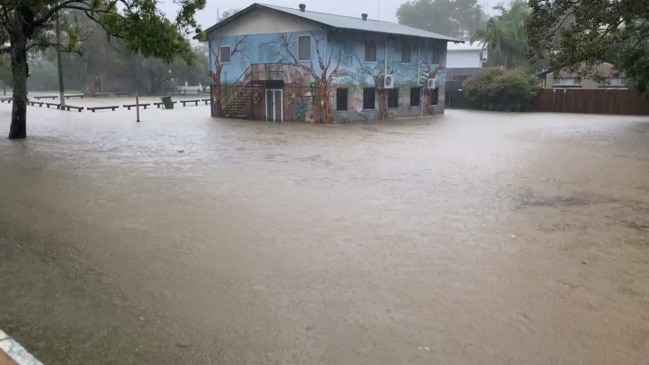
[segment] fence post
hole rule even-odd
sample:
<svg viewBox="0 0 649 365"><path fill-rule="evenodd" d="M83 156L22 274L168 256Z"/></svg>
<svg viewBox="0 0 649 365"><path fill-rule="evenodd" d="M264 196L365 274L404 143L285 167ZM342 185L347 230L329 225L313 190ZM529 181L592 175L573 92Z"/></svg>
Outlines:
<svg viewBox="0 0 649 365"><path fill-rule="evenodd" d="M137 118L136 122L138 123L140 122L140 118L139 101L139 92L140 91L136 90L136 118Z"/></svg>

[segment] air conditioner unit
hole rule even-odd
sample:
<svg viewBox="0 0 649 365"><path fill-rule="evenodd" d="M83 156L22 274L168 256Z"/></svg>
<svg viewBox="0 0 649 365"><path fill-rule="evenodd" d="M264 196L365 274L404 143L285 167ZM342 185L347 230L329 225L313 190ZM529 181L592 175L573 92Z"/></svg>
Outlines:
<svg viewBox="0 0 649 365"><path fill-rule="evenodd" d="M431 78L427 79L426 88L429 89L435 89L436 87L437 78L435 77L436 78Z"/></svg>
<svg viewBox="0 0 649 365"><path fill-rule="evenodd" d="M393 89L395 85L395 78L393 74L389 74L384 76L384 89Z"/></svg>

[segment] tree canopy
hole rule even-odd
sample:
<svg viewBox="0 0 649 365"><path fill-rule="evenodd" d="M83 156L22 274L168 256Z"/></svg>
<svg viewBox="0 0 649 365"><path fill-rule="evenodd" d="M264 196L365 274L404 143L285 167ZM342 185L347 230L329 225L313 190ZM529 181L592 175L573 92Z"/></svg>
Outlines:
<svg viewBox="0 0 649 365"><path fill-rule="evenodd" d="M491 66L503 66L509 68L523 66L527 65L527 38L525 24L529 17L529 9L523 0L514 0L511 4L509 8L500 5L494 8L500 13L490 18L486 25L475 32L471 40L484 42L489 51L488 57L488 61Z"/></svg>
<svg viewBox="0 0 649 365"><path fill-rule="evenodd" d="M242 10L238 8L232 8L227 10L226 10L221 13L219 19L219 21L225 20L226 19L240 11Z"/></svg>
<svg viewBox="0 0 649 365"><path fill-rule="evenodd" d="M649 94L649 2L636 0L595 1L577 0L530 0L531 17L527 28L531 55L537 59L549 60L551 70L566 69L588 77L604 77L596 73L596 66L603 62L609 62L615 65L620 73L624 73L638 90L644 94Z"/></svg>
<svg viewBox="0 0 649 365"><path fill-rule="evenodd" d="M172 21L159 9L157 0L0 0L0 54L10 54L12 71L13 93L13 109L9 138L26 138L26 113L27 95L26 82L28 75L27 54L31 49L52 47L73 50L78 49L79 39L76 30L63 23L64 29L67 35L64 39L65 45L57 42L53 32L56 22L56 18L68 11L77 11L101 26L108 36L122 39L125 48L131 52L158 58L166 62L173 62L178 56L190 63L194 61L194 53L186 36L193 31L198 31L194 15L196 11L204 8L207 0L172 0L179 8Z"/></svg>
<svg viewBox="0 0 649 365"><path fill-rule="evenodd" d="M477 0L411 0L401 5L397 11L397 16L399 23L441 34L460 38L467 39L482 25L487 18Z"/></svg>
<svg viewBox="0 0 649 365"><path fill-rule="evenodd" d="M126 47L121 39L109 37L100 25L75 11L68 11L65 15L65 22L78 30L79 45L76 52L64 53L62 57L62 66L65 88L82 90L88 85L87 93L104 91L109 92L138 90L143 93L158 94L186 81L191 85L208 84L208 66L206 46L202 44L192 49L193 57L197 62L188 66L183 59L177 58L173 63L166 63L159 59L132 53ZM55 89L58 85L56 65L56 49L50 48L42 52L34 53L30 58L28 86L30 90L42 90ZM101 78L99 82L103 89L95 88L91 80Z"/></svg>

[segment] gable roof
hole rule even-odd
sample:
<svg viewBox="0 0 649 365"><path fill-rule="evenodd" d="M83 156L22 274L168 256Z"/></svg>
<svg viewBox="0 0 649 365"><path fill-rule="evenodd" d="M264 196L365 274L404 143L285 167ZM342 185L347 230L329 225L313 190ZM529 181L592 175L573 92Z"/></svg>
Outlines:
<svg viewBox="0 0 649 365"><path fill-rule="evenodd" d="M449 44L447 48L447 51L455 51L459 52L466 51L482 51L485 47L485 43L483 42L466 42L468 43L460 44Z"/></svg>
<svg viewBox="0 0 649 365"><path fill-rule="evenodd" d="M250 12L257 9L262 8L280 12L315 22L332 28L354 30L378 33L393 34L430 39L445 40L451 42L457 42L464 43L459 39L435 33L404 25L390 22L370 19L364 20L360 18L309 11L302 12L300 9L296 9L271 5L255 3L248 7L207 29L207 33L214 31Z"/></svg>

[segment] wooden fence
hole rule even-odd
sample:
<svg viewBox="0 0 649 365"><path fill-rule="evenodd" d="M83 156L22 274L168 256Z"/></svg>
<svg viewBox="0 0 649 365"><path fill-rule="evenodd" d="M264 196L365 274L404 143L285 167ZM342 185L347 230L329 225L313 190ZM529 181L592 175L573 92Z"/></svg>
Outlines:
<svg viewBox="0 0 649 365"><path fill-rule="evenodd" d="M535 102L534 110L542 112L573 113L610 114L625 115L649 115L649 99L639 95L634 90L620 89L543 89L539 93Z"/></svg>

